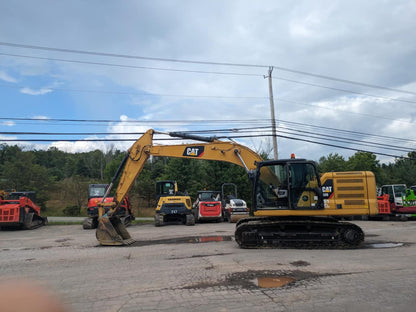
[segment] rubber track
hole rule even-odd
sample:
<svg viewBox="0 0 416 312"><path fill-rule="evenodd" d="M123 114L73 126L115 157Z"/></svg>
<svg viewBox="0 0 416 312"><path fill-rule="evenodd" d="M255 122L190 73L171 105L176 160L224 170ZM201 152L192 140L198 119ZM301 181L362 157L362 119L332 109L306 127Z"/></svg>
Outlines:
<svg viewBox="0 0 416 312"><path fill-rule="evenodd" d="M32 219L30 223L31 224L23 224L23 229L30 230L32 230L40 227L45 225L45 220L41 217L37 216L37 215L32 213Z"/></svg>
<svg viewBox="0 0 416 312"><path fill-rule="evenodd" d="M266 218L247 218L239 221L236 226L235 239L241 248L290 248L313 249L346 249L357 248L364 242L364 233L361 228L354 224L347 222L342 222L332 218L322 217L270 217Z"/></svg>
<svg viewBox="0 0 416 312"><path fill-rule="evenodd" d="M94 218L90 217L86 217L88 218L85 218L82 225L83 227L83 229L94 229L98 226L95 224L94 225ZM96 224L98 222L96 221L95 221Z"/></svg>

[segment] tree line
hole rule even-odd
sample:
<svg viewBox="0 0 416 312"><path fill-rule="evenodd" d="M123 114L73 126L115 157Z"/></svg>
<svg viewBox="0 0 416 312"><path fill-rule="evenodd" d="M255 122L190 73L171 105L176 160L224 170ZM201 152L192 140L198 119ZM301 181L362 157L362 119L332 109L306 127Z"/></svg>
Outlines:
<svg viewBox="0 0 416 312"><path fill-rule="evenodd" d="M67 206L77 206L80 210L86 207L87 201L88 183L109 183L123 159L126 152L111 148L106 152L98 150L81 153L67 153L52 147L47 150L26 150L17 145L0 144L0 189L14 189L20 191L37 191L37 203L44 211L53 206L58 206L63 209ZM251 186L244 169L236 165L223 162L162 157L151 157L135 182L129 194L137 205L155 207L155 183L159 180L177 180L180 192L187 192L194 200L197 191L205 189L209 190L220 191L222 184L231 182L237 184L239 197L251 202ZM393 162L388 164L380 164L373 153L358 152L347 159L338 154L330 154L319 159L318 164L318 172L343 171L373 171L378 185L398 183L404 183L410 186L416 184L416 151L408 154L409 159L397 159ZM264 152L261 156L266 159Z"/></svg>

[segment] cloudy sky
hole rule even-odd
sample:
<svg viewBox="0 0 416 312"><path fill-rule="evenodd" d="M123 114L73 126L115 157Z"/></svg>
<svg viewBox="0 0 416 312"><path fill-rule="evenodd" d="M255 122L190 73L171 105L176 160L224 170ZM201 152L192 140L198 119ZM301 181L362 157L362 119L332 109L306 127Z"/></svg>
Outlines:
<svg viewBox="0 0 416 312"><path fill-rule="evenodd" d="M39 149L54 146L66 151L79 152L99 148L106 150L112 145L125 150L132 142L91 142L84 139L103 139L134 138L139 136L120 133L137 133L153 128L162 131L183 131L241 129L233 132L221 131L219 135L257 135L236 140L256 150L271 150L271 138L257 134L271 135L268 69L273 66L272 78L279 158L288 158L293 151L298 156L315 160L335 152L348 159L357 149L379 153L377 158L384 162L391 162L395 159L385 155L404 155L415 149L416 65L416 0L368 1L239 1L235 0L119 1L45 1L1 0L0 5L0 143L25 145ZM72 133L68 135L23 134L19 132ZM24 142L8 141L15 139L40 139L53 141Z"/></svg>

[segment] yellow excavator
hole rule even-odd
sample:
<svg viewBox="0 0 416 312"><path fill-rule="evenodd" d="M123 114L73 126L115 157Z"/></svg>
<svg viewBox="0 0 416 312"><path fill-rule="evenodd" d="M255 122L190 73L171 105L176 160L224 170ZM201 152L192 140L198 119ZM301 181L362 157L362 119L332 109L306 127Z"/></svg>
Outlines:
<svg viewBox="0 0 416 312"><path fill-rule="evenodd" d="M245 168L252 183L253 190L252 205L250 209L250 217L239 220L236 225L235 239L241 248L251 248L319 245L350 248L359 246L364 241L364 234L361 228L352 223L339 220L344 217L376 214L378 210L374 175L370 172L334 173L324 175L325 183L321 183L314 161L292 158L288 159L263 161L259 155L250 149L233 141L222 141L212 137L204 137L177 132L163 133L150 129L135 142L129 150L107 189L107 194L122 171L122 174L112 203L104 203L105 195L99 207L99 222L96 232L97 239L101 245L129 245L135 242L117 216L116 211L150 156L211 160L229 162ZM153 143L153 134L162 134L201 142L196 144L158 145ZM105 207L109 208L106 214Z"/></svg>
<svg viewBox="0 0 416 312"><path fill-rule="evenodd" d="M192 208L192 203L189 195L180 193L178 190L177 182L173 180L156 181L156 199L157 205L155 211L154 222L155 226L161 226L170 221L179 221L188 226L195 225L195 219Z"/></svg>

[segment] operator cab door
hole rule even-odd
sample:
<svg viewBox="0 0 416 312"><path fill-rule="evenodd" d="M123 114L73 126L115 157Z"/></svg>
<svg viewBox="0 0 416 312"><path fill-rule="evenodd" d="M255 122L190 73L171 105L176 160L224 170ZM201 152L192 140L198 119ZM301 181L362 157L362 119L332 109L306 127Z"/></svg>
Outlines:
<svg viewBox="0 0 416 312"><path fill-rule="evenodd" d="M174 181L167 180L165 181L157 181L156 184L156 201L158 201L160 197L171 196L175 196L177 191L176 182Z"/></svg>
<svg viewBox="0 0 416 312"><path fill-rule="evenodd" d="M254 182L254 211L259 210L300 210L323 209L323 201L321 187L319 177L315 165L311 162L304 160L280 160L275 161L266 161L258 164L257 172L257 176Z"/></svg>

